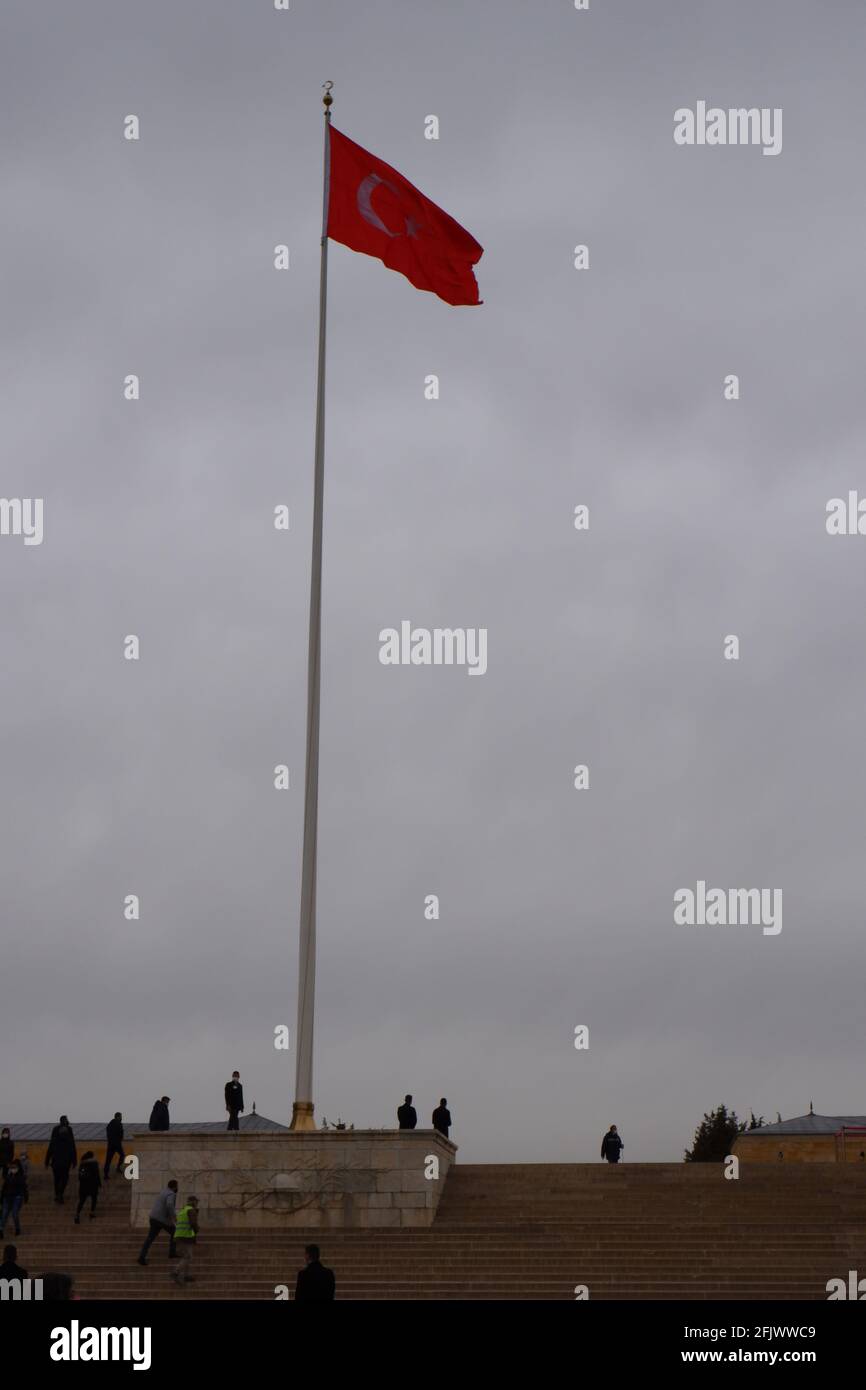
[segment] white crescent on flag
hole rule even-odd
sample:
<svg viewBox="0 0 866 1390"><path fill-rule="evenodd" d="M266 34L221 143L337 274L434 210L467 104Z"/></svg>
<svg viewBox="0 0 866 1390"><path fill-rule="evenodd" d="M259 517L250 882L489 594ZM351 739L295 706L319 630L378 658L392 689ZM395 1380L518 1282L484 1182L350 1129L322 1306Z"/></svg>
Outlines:
<svg viewBox="0 0 866 1390"><path fill-rule="evenodd" d="M372 193L377 185L383 184L391 190L399 200L401 191L391 183L381 178L376 173L370 173L359 185L357 193L357 206L363 218L371 225L392 238L401 235L416 236L418 231L418 224L411 218L404 215L405 233L393 232L386 226L372 207L371 198Z"/></svg>

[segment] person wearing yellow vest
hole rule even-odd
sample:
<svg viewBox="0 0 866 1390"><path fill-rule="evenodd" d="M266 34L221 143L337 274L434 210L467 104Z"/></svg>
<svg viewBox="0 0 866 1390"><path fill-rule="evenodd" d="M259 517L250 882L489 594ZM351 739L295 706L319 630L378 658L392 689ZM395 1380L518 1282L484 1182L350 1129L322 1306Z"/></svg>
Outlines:
<svg viewBox="0 0 866 1390"><path fill-rule="evenodd" d="M196 1196L190 1195L186 1203L177 1214L174 1235L175 1244L178 1255L178 1263L168 1272L178 1285L182 1285L192 1278L191 1269L193 1251L199 1227L198 1200Z"/></svg>

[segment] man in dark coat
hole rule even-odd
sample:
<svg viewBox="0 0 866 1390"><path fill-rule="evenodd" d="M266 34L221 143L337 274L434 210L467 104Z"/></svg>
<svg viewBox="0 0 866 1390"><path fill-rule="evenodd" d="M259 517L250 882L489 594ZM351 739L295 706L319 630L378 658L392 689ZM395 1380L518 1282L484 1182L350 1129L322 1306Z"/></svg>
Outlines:
<svg viewBox="0 0 866 1390"><path fill-rule="evenodd" d="M227 1082L224 1089L226 1110L229 1114L227 1130L239 1131L239 1115L244 1109L243 1091L239 1077L239 1071L234 1071L231 1081Z"/></svg>
<svg viewBox="0 0 866 1390"><path fill-rule="evenodd" d="M16 1236L21 1236L20 1213L22 1205L28 1200L27 1182L19 1164L14 1160L8 1166L0 1191L0 1238L5 1234L6 1221L12 1216Z"/></svg>
<svg viewBox="0 0 866 1390"><path fill-rule="evenodd" d="M612 1125L603 1138L601 1148L601 1158L612 1164L619 1163L620 1155L624 1145L617 1131L616 1125Z"/></svg>
<svg viewBox="0 0 866 1390"><path fill-rule="evenodd" d="M101 1181L98 1162L93 1152L88 1150L82 1157L82 1161L78 1169L79 1191L79 1200L74 1220L76 1224L80 1224L80 1216L85 1203L89 1198L91 1204L90 1215L91 1220L95 1218L98 1193L101 1186Z"/></svg>
<svg viewBox="0 0 866 1390"><path fill-rule="evenodd" d="M7 1168L14 1158L15 1143L11 1138L11 1132L9 1127L4 1127L0 1133L0 1169L2 1169L2 1176L5 1178Z"/></svg>
<svg viewBox="0 0 866 1390"><path fill-rule="evenodd" d="M72 1301L75 1296L73 1292L74 1284L74 1277L60 1271L45 1271L41 1276L43 1287L43 1292L42 1296L44 1301Z"/></svg>
<svg viewBox="0 0 866 1390"><path fill-rule="evenodd" d="M447 1107L447 1100L442 1098L437 1109L433 1111L432 1120L433 1128L448 1139L451 1122L450 1112Z"/></svg>
<svg viewBox="0 0 866 1390"><path fill-rule="evenodd" d="M3 1251L3 1261L0 1265L0 1280L4 1279L9 1280L13 1279L24 1280L28 1278L27 1270L17 1265L17 1247L13 1244L7 1244Z"/></svg>
<svg viewBox="0 0 866 1390"><path fill-rule="evenodd" d="M415 1130L417 1123L417 1116L416 1111L412 1104L412 1095L406 1095L404 1102L397 1110L398 1123L400 1130Z"/></svg>
<svg viewBox="0 0 866 1390"><path fill-rule="evenodd" d="M77 1150L72 1129L66 1116L62 1114L59 1124L53 1128L46 1153L45 1166L53 1168L55 1198L55 1202L62 1204L70 1170L77 1162Z"/></svg>
<svg viewBox="0 0 866 1390"><path fill-rule="evenodd" d="M305 1245L305 1268L299 1271L296 1283L295 1302L330 1301L335 1299L335 1278L333 1271L321 1265L319 1248L316 1244Z"/></svg>
<svg viewBox="0 0 866 1390"><path fill-rule="evenodd" d="M164 1096L154 1103L150 1117L149 1126L149 1131L168 1131L170 1127L169 1110L170 1097Z"/></svg>
<svg viewBox="0 0 866 1390"><path fill-rule="evenodd" d="M108 1181L110 1177L110 1168L112 1157L117 1156L116 1172L120 1173L125 1156L123 1145L124 1131L121 1112L115 1112L113 1119L106 1125L106 1154L103 1172L104 1179Z"/></svg>

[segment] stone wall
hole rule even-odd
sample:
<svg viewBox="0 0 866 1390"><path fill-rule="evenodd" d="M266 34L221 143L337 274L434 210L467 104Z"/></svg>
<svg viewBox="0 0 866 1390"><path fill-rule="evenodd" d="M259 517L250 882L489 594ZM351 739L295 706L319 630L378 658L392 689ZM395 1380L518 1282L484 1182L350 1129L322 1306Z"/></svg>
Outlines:
<svg viewBox="0 0 866 1390"><path fill-rule="evenodd" d="M737 1136L731 1151L745 1162L779 1163L779 1152L783 1154L782 1162L859 1162L866 1167L866 1161L860 1159L860 1153L866 1150L866 1136L849 1137L843 1149L842 1142L831 1135L789 1135L761 1136L759 1131Z"/></svg>
<svg viewBox="0 0 866 1390"><path fill-rule="evenodd" d="M132 1183L131 1225L145 1227L154 1198L172 1177L179 1181L178 1208L192 1192L199 1198L202 1227L275 1228L311 1228L430 1227L457 1146L434 1131L356 1130L265 1134L224 1133L201 1135L144 1132L130 1135L126 1151L139 1157L139 1178Z"/></svg>

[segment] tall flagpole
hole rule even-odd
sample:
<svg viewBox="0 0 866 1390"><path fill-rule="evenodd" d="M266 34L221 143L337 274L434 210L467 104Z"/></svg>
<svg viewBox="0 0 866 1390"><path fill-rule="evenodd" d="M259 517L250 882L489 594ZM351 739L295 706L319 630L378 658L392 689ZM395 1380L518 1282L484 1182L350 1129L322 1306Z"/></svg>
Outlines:
<svg viewBox="0 0 866 1390"><path fill-rule="evenodd" d="M323 522L325 394L327 270L328 240L327 236L330 166L329 138L333 82L325 82L323 209L320 270L319 327L315 447L313 530L309 628L307 726L303 851L299 945L296 1088L291 1125L291 1130L315 1130L312 1090L315 972L317 839L321 643L322 538Z"/></svg>

